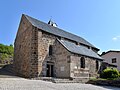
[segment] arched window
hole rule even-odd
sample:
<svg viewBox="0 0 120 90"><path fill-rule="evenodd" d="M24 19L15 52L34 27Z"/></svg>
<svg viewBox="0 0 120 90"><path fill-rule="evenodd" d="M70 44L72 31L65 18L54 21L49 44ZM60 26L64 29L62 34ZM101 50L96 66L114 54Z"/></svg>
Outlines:
<svg viewBox="0 0 120 90"><path fill-rule="evenodd" d="M81 57L80 62L81 68L85 68L85 58L83 57Z"/></svg>
<svg viewBox="0 0 120 90"><path fill-rule="evenodd" d="M52 55L52 45L50 45L49 48L49 55Z"/></svg>

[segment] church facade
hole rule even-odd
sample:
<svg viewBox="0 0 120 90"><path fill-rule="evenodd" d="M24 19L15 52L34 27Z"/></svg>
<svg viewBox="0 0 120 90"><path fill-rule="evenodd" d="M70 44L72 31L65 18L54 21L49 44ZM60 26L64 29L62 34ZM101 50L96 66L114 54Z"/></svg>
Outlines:
<svg viewBox="0 0 120 90"><path fill-rule="evenodd" d="M22 16L18 30L14 44L14 63L15 72L19 75L23 77L30 78L43 77L47 77L66 78L73 78L71 79L78 78L83 78L96 77L101 65L102 59L97 53L100 50L94 46L90 43L81 37L75 35L65 31L56 27L56 24L51 21L48 22L48 24L31 17L27 15L23 14Z"/></svg>

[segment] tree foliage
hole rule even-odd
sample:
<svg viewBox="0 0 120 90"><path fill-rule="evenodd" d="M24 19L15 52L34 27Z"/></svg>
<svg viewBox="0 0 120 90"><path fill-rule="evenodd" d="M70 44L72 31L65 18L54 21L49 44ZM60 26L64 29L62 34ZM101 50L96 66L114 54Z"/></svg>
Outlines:
<svg viewBox="0 0 120 90"><path fill-rule="evenodd" d="M0 63L5 62L5 60L9 60L9 58L13 57L14 49L12 44L11 43L8 47L8 45L0 44Z"/></svg>
<svg viewBox="0 0 120 90"><path fill-rule="evenodd" d="M0 53L4 53L5 55L5 53L9 55L13 55L14 49L13 50L13 45L8 46L6 45L0 44Z"/></svg>

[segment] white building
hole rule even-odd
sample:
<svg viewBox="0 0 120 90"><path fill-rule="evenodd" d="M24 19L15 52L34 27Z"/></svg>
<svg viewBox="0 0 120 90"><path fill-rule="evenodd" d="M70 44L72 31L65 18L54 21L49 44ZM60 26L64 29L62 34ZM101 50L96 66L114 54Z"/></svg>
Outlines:
<svg viewBox="0 0 120 90"><path fill-rule="evenodd" d="M105 60L103 61L113 65L116 65L118 70L120 71L120 51L117 51L112 50L102 53L101 57Z"/></svg>

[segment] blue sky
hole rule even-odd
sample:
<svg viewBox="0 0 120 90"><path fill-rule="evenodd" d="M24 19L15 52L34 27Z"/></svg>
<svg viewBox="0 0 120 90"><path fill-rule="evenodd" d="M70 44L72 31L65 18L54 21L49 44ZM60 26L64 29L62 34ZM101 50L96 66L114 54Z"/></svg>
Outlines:
<svg viewBox="0 0 120 90"><path fill-rule="evenodd" d="M0 43L7 44L7 45L15 43L14 42L14 41L19 24L21 17L22 13L23 13L38 19L47 23L50 18L52 17L52 21L53 19L58 25L58 27L63 29L67 31L80 36L84 38L97 47L102 51L113 50L120 50L120 0L0 0L0 12L1 10L0 17Z"/></svg>

